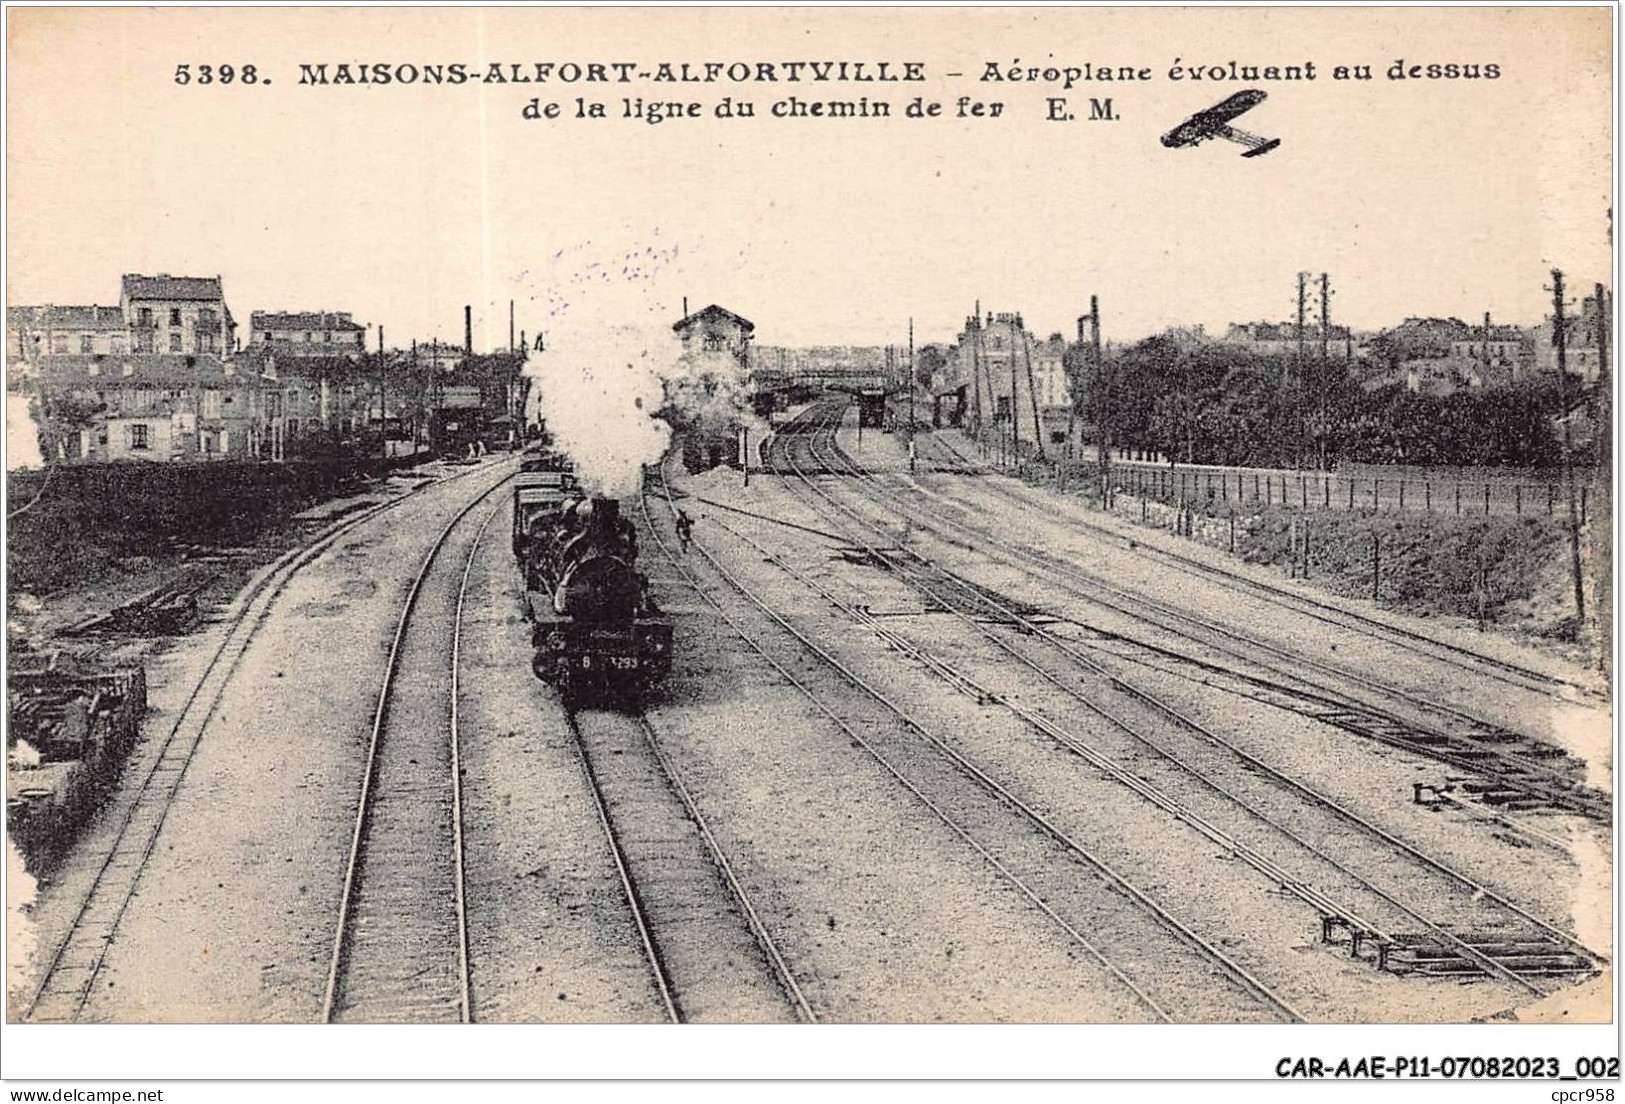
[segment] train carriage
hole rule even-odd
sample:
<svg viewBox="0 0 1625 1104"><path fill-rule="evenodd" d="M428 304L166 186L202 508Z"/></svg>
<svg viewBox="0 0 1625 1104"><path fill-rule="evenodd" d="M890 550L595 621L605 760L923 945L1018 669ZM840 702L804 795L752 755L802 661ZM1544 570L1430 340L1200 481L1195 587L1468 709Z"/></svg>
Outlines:
<svg viewBox="0 0 1625 1104"><path fill-rule="evenodd" d="M556 517L575 495L575 481L567 471L523 471L514 479L512 521L512 544L515 557L524 559L527 535L532 528L543 523L543 518Z"/></svg>

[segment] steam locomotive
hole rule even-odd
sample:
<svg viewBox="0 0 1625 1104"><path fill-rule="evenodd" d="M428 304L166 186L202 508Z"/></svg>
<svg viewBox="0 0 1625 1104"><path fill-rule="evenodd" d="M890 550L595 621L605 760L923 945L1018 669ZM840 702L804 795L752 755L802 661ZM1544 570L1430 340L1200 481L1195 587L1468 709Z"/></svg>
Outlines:
<svg viewBox="0 0 1625 1104"><path fill-rule="evenodd" d="M533 671L540 678L555 685L566 700L632 699L665 676L671 663L672 626L647 593L647 578L636 569L637 544L634 526L620 515L618 500L574 494L553 506L529 505L523 520L522 560L525 574L527 616L532 624ZM522 488L515 488L516 518L520 517Z"/></svg>

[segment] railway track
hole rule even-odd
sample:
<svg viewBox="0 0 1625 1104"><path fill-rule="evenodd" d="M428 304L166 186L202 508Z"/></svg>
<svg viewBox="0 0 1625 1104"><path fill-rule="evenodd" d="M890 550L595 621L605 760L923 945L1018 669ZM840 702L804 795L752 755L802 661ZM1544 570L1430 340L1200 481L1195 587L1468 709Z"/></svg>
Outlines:
<svg viewBox="0 0 1625 1104"><path fill-rule="evenodd" d="M682 1017L672 993L673 987L667 967L657 947L645 913L641 895L632 879L627 859L615 830L603 792L574 711L569 711L567 717L573 746L577 754L598 821L605 838L644 959L647 963L666 1019L673 1023L681 1022Z"/></svg>
<svg viewBox="0 0 1625 1104"><path fill-rule="evenodd" d="M1275 771L1136 688L1129 687L1060 642L1070 656L1202 736L1244 757L1248 769L1265 771L1316 806L1353 823L1471 894L1470 903L1489 902L1503 924L1510 915L1525 930L1512 936L1451 931L1363 877L1289 827L1199 774L1210 790L1241 805L1253 817L1298 845L1361 892L1363 899L1381 901L1389 915L1407 919L1427 929L1421 936L1385 929L1288 874L1270 858L1163 793L1147 789L1139 762L1131 771L1032 710L951 670L938 670L949 681L1009 708L1038 730L1203 833L1320 911L1325 936L1337 929L1348 931L1356 954L1366 942L1380 966L1424 972L1476 972L1501 977L1539 994L1547 990L1532 979L1547 973L1589 972L1600 959L1570 936L1364 820L1350 810ZM1075 686L1063 681L997 635L988 623L1016 626L1015 639L1049 636L1047 629L985 591L905 553L891 557L886 564L963 621L1078 704L1113 722L1163 759L1183 767L1181 760L1103 709ZM943 665L813 581L801 579L883 637L894 649L940 669ZM835 500L806 477L803 484L852 521L884 537L888 534ZM939 593L942 587L959 587L963 603L982 607L980 619ZM827 472L851 461L827 447L820 466ZM802 474L787 442L787 465ZM871 557L886 560L879 548L864 545ZM806 441L807 451L817 456L816 444ZM827 422L815 432L828 432Z"/></svg>
<svg viewBox="0 0 1625 1104"><path fill-rule="evenodd" d="M654 724L646 715L569 710L568 722L575 750L663 1016L668 1022L816 1022L817 1016L741 879L664 748Z"/></svg>
<svg viewBox="0 0 1625 1104"><path fill-rule="evenodd" d="M463 860L458 675L463 614L471 568L482 538L503 503L488 511L473 533L450 609L433 618L414 617L431 575L448 572L440 555L466 517L504 484L499 482L462 507L447 523L425 555L403 603L377 698L322 1002L321 1022L474 1022ZM449 670L441 628L449 611L452 630Z"/></svg>
<svg viewBox="0 0 1625 1104"><path fill-rule="evenodd" d="M1154 1019L1302 1020L1297 1008L1117 871L1100 855L1063 830L952 748L948 741L822 647L760 597L697 539L692 546L728 591L744 601L743 611L729 612L718 595L672 553L651 514L646 496L642 504L646 522L673 564L701 597L762 660L810 701L853 746L861 748L956 836L965 842L1009 885L1097 963L1142 1011ZM845 688L840 693L816 692L804 657L809 654ZM989 845L987 825L1012 821L1027 826L1020 838ZM1176 969L1208 977L1210 984L1192 988L1170 980ZM1207 1002L1198 1013L1187 1012L1197 990ZM1122 900L1135 904L1137 920L1123 918ZM768 643L773 638L792 641L789 654ZM1149 959L1157 964L1152 977L1130 975L1144 970ZM672 490L665 486L668 505L675 512ZM749 617L762 627L754 630L743 623ZM912 734L912 746L901 737Z"/></svg>
<svg viewBox="0 0 1625 1104"><path fill-rule="evenodd" d="M463 625L470 578L486 532L506 503L496 502L467 538L459 572L446 553L469 515L499 484L454 515L426 553L404 602L377 699L323 999L323 1022L474 1022L478 1008L464 872L461 714ZM784 964L766 930L721 918L712 864L725 871L745 912L756 918L712 833L662 752L652 722L644 717L566 709L562 714L624 898L640 957L647 963L660 1017L675 1022L705 1017L765 1021L793 1019L763 961L754 986L744 977L757 957ZM815 1018L786 969L784 992L806 1019ZM452 625L449 668L442 627Z"/></svg>
<svg viewBox="0 0 1625 1104"><path fill-rule="evenodd" d="M220 629L221 637L166 733L158 740L148 766L124 808L110 848L95 873L84 898L47 963L23 1017L33 1022L68 1022L81 1018L127 907L134 896L188 768L231 681L276 602L297 573L357 527L431 489L490 469L470 469L354 514L335 525L305 547L288 552L259 575L238 598Z"/></svg>
<svg viewBox="0 0 1625 1104"><path fill-rule="evenodd" d="M1543 807L1566 811L1606 823L1612 819L1612 804L1608 796L1583 785L1584 766L1548 743L1438 702L1424 700L1396 685L1314 659L1111 584L1057 556L1000 539L973 522L961 520L962 506L946 495L920 488L940 508L927 515L905 507L889 492L893 509L952 545L1002 561L1049 585L1062 585L1070 592L1134 622L1146 624L1273 675L1277 704L1356 735L1410 751L1478 776L1483 782L1464 784L1463 789L1492 810L1503 808L1513 812ZM818 461L823 471L845 462L844 473L885 487L844 457ZM1211 666L1200 659L1135 641L1142 647L1175 656L1196 667ZM1327 679L1348 684L1343 690L1326 684ZM1392 703L1372 701L1371 693Z"/></svg>
<svg viewBox="0 0 1625 1104"><path fill-rule="evenodd" d="M1456 666L1478 676L1560 700L1606 702L1607 695L1587 685L1494 656L1282 587L1171 550L1134 541L1106 527L1069 514L1068 524L1167 564L1189 574L1217 580L1230 587L1256 596L1319 621ZM948 467L936 466L937 471L953 474L972 472L998 474L995 470L964 451L950 439L934 432L925 438L954 459ZM997 494L1030 507L1038 503L1015 489L996 482L987 485Z"/></svg>

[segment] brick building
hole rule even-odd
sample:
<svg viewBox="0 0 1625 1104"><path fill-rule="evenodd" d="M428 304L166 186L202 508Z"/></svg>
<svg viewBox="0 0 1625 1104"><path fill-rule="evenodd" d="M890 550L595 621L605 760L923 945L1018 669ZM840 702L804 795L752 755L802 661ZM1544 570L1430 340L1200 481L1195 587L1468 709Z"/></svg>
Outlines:
<svg viewBox="0 0 1625 1104"><path fill-rule="evenodd" d="M1252 323L1230 324L1223 339L1224 344L1236 345L1258 354L1274 356L1287 355L1297 356L1299 348L1299 331L1295 322L1274 323L1261 321ZM1328 354L1333 360L1352 359L1359 353L1349 327L1333 324L1327 328ZM1303 329L1303 348L1308 356L1318 356L1321 340L1321 328L1317 319L1306 323Z"/></svg>
<svg viewBox="0 0 1625 1104"><path fill-rule="evenodd" d="M1039 341L1027 330L1021 313L989 313L985 317L969 316L932 388L936 396L934 418L939 425L974 425L977 418L1002 433L1009 433L1012 425L1024 451L1031 451L1034 441L1042 439L1046 445L1064 439L1072 405L1071 387L1064 364L1068 343L1059 332Z"/></svg>
<svg viewBox="0 0 1625 1104"><path fill-rule="evenodd" d="M255 443L257 453L266 458L280 460L341 444L358 442L371 420L370 406L379 391L376 366L368 363L365 325L355 322L349 311L285 312L255 311L250 314L250 338L240 360L258 381L260 414Z"/></svg>
<svg viewBox="0 0 1625 1104"><path fill-rule="evenodd" d="M58 408L76 412L58 427L68 436L62 459L167 461L242 458L251 454L258 413L256 381L239 373L233 364L215 355L129 353L121 356L73 354L47 357L40 365L37 384Z"/></svg>
<svg viewBox="0 0 1625 1104"><path fill-rule="evenodd" d="M57 355L123 354L129 351L129 330L121 308L117 306L62 306L46 305L8 308L7 325L8 357L32 367L43 357Z"/></svg>
<svg viewBox="0 0 1625 1104"><path fill-rule="evenodd" d="M1598 344L1598 305L1594 297L1588 296L1581 300L1579 313L1565 316L1566 345L1565 360L1567 373L1589 383L1597 381L1600 377L1601 361ZM1554 318L1547 316L1533 334L1533 358L1535 370L1542 374L1555 374L1557 370L1557 351L1554 341ZM1605 320L1604 325L1611 325L1611 320ZM1611 294L1606 296L1611 305Z"/></svg>
<svg viewBox="0 0 1625 1104"><path fill-rule="evenodd" d="M226 355L234 351L236 325L224 300L221 277L187 277L183 276L127 274L122 278L120 307L132 339L132 351L142 353L178 353Z"/></svg>
<svg viewBox="0 0 1625 1104"><path fill-rule="evenodd" d="M750 347L755 328L752 322L716 304L712 304L679 320L672 328L681 341L684 359L695 373L720 376L735 375L742 381L751 364Z"/></svg>

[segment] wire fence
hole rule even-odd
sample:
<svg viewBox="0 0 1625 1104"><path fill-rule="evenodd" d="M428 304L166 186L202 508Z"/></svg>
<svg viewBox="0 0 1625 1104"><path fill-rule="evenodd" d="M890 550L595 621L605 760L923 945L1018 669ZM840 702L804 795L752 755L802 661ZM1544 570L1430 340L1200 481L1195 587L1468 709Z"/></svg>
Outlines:
<svg viewBox="0 0 1625 1104"><path fill-rule="evenodd" d="M1298 470L1174 464L1124 457L1111 460L1113 492L1179 506L1203 508L1221 512L1226 508L1282 507L1302 510L1399 511L1460 516L1566 516L1568 499L1562 479L1526 480L1512 475L1388 474L1367 470L1344 473ZM974 454L997 468L1030 468L1036 463L1030 449L1022 449L1019 458L1013 455L1007 438L980 444L969 438L956 451ZM1099 463L1093 456L1060 459L1052 452L1039 466L1053 471L1062 485L1099 485ZM1591 469L1575 467L1576 507L1583 524L1589 509Z"/></svg>
<svg viewBox="0 0 1625 1104"><path fill-rule="evenodd" d="M1162 468L1115 465L1111 474L1115 491L1169 503L1205 503L1243 507L1283 507L1310 510L1407 511L1465 516L1554 516L1567 510L1567 494L1558 482L1529 483L1491 480L1475 481L1448 479L1340 475L1331 473ZM1590 502L1586 481L1577 480L1577 506L1583 522ZM1097 474L1097 465L1085 465Z"/></svg>

